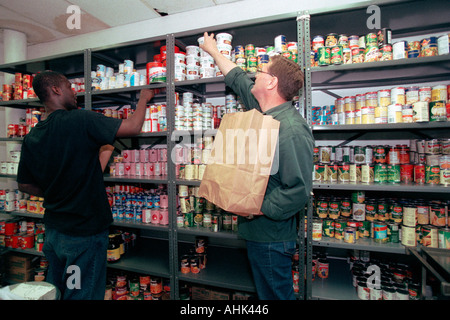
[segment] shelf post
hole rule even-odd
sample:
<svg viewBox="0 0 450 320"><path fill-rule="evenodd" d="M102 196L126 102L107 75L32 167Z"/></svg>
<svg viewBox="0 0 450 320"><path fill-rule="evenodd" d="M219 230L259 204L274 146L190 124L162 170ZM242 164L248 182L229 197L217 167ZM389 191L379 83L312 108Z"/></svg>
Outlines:
<svg viewBox="0 0 450 320"><path fill-rule="evenodd" d="M84 72L85 94L85 110L92 110L92 86L91 71L92 57L92 53L91 49L85 49L84 52Z"/></svg>
<svg viewBox="0 0 450 320"><path fill-rule="evenodd" d="M175 38L173 34L168 34L166 37L166 50L167 54L166 67L166 93L167 101L166 112L167 130L169 134L167 138L168 162L168 179L167 186L168 190L169 212L169 261L171 292L171 300L179 300L178 266L178 249L177 224L177 200L175 164L172 158L172 151L175 146L175 141L171 138L175 128L175 95L174 72L174 68Z"/></svg>
<svg viewBox="0 0 450 320"><path fill-rule="evenodd" d="M311 74L310 67L311 69L310 56L311 49L310 44L310 15L308 11L303 11L298 13L297 18L298 49L298 62L301 68L304 73L304 84L299 95L299 108L305 113L302 115L306 116L306 120L309 125L311 125Z"/></svg>

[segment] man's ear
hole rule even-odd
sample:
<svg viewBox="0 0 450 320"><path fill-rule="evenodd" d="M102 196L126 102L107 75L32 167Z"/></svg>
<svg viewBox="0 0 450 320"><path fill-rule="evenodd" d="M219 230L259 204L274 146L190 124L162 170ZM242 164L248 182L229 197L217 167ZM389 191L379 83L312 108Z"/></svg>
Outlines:
<svg viewBox="0 0 450 320"><path fill-rule="evenodd" d="M59 95L61 95L61 88L57 86L51 86L50 90L51 90L52 93Z"/></svg>
<svg viewBox="0 0 450 320"><path fill-rule="evenodd" d="M270 82L269 80L268 86L267 84L268 89L273 89L277 87L278 85L278 78L276 76L272 76Z"/></svg>

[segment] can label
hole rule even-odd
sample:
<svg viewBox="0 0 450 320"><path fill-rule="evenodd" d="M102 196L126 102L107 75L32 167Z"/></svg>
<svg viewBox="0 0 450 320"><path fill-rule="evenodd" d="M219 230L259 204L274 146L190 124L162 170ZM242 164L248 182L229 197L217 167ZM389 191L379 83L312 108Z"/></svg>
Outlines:
<svg viewBox="0 0 450 320"><path fill-rule="evenodd" d="M318 65L321 66L329 65L330 63L330 59L331 51L329 47L319 47L318 50Z"/></svg>

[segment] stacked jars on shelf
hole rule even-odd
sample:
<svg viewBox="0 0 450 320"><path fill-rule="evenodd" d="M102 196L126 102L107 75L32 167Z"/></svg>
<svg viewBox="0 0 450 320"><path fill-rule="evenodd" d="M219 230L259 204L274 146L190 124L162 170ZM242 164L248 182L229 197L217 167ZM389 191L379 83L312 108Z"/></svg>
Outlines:
<svg viewBox="0 0 450 320"><path fill-rule="evenodd" d="M134 187L123 185L116 185L112 188L107 188L108 197L112 212L113 218L116 221L121 221L135 223L142 223L158 225L168 225L169 221L168 212L168 195L163 185L161 185L155 189L145 189L138 187Z"/></svg>
<svg viewBox="0 0 450 320"><path fill-rule="evenodd" d="M198 191L199 187L192 187L184 185L179 185L178 189L177 220L177 224L178 228L189 227L203 228L205 230L209 230L213 232L226 231L237 231L238 226L237 221L238 217L235 215L224 211L205 199L198 196Z"/></svg>
<svg viewBox="0 0 450 320"><path fill-rule="evenodd" d="M450 232L448 218L449 201L443 200L409 199L380 196L366 196L365 191L356 191L351 194L316 194L314 198L314 215L312 236L314 241L319 241L325 238L334 238L349 243L354 243L359 239L371 238L377 243L401 243L406 246L414 246L418 244L428 247L450 249Z"/></svg>
<svg viewBox="0 0 450 320"><path fill-rule="evenodd" d="M411 140L409 145L405 144L400 145L356 146L320 146L314 148L314 169L313 178L315 182L346 183L372 183L381 184L385 183L394 184L433 184L445 186L450 185L450 139L428 139L424 140Z"/></svg>
<svg viewBox="0 0 450 320"><path fill-rule="evenodd" d="M155 177L167 175L167 147L157 147L159 148L143 149L123 150L119 156L114 156L112 165L110 163L110 174L114 176L120 176Z"/></svg>
<svg viewBox="0 0 450 320"><path fill-rule="evenodd" d="M390 89L383 89L376 91L372 91L336 99L335 105L325 106L318 106L312 107L312 124L323 125L375 124L398 123L431 122L448 121L450 118L450 85L440 84L433 86L426 86L394 87Z"/></svg>

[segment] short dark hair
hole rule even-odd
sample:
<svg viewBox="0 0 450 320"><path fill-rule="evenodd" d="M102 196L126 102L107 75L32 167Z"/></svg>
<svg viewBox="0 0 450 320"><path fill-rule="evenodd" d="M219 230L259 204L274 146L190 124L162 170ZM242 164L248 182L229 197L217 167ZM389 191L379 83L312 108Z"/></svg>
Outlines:
<svg viewBox="0 0 450 320"><path fill-rule="evenodd" d="M33 80L32 85L35 93L42 103L46 102L49 97L49 88L53 86L60 86L66 78L63 74L53 71L44 71L37 74L36 75Z"/></svg>
<svg viewBox="0 0 450 320"><path fill-rule="evenodd" d="M292 60L287 58L280 55L276 55L271 58L271 62L269 66L269 72L278 78L278 93L287 101L291 101L297 94L298 96L299 90L303 87L304 79L304 75L300 67L297 63Z"/></svg>

